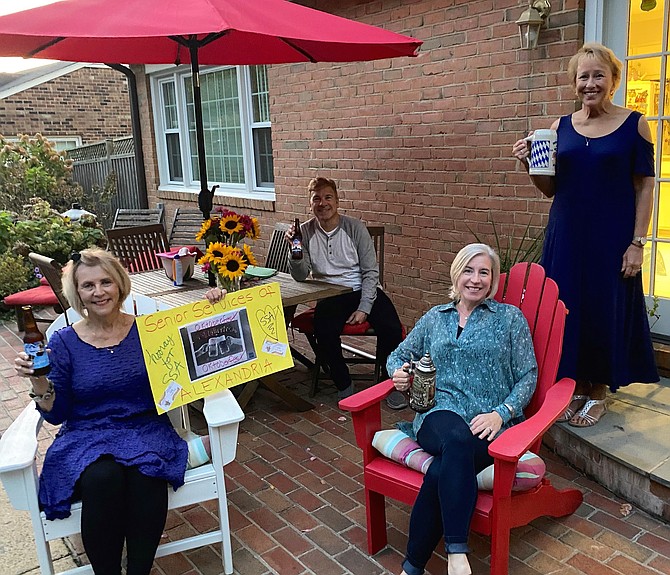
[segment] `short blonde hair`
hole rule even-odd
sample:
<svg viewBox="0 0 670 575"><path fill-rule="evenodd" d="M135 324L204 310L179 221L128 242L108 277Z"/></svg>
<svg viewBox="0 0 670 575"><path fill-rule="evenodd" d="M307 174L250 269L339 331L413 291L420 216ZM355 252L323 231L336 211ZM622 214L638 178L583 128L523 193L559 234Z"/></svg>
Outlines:
<svg viewBox="0 0 670 575"><path fill-rule="evenodd" d="M622 76L622 63L616 56L612 50L601 44L592 42L594 43L585 43L570 60L567 71L572 87L576 88L577 69L582 59L587 58L591 58L599 60L608 66L611 72L613 81L613 93L617 90L620 84Z"/></svg>
<svg viewBox="0 0 670 575"><path fill-rule="evenodd" d="M77 270L82 266L92 267L99 266L110 276L119 289L119 300L118 305L119 309L131 290L131 284L127 273L117 258L112 254L100 248L90 248L74 254L63 270L62 283L62 292L72 307L81 315L85 316L85 308L77 289Z"/></svg>
<svg viewBox="0 0 670 575"><path fill-rule="evenodd" d="M458 302L461 295L457 288L457 282L464 270L473 258L482 255L488 256L491 262L492 271L492 276L491 289L485 298L492 299L497 292L500 278L500 260L498 255L490 246L480 243L474 243L465 246L458 252L453 261L450 270L450 275L452 286L449 294L452 300Z"/></svg>

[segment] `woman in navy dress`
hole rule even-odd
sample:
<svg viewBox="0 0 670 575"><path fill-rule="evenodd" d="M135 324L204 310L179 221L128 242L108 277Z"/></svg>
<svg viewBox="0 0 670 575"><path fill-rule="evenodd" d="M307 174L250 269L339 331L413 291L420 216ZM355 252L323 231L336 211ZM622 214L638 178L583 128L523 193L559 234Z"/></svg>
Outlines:
<svg viewBox="0 0 670 575"><path fill-rule="evenodd" d="M130 292L130 279L118 260L108 252L95 248L77 253L64 269L62 291L74 309L82 315L82 320L53 334L49 342L51 369L47 376L34 377L30 357L22 351L14 362L19 375L31 378L36 406L46 421L62 426L46 454L39 484L39 502L49 520L69 517L72 501L82 501L81 531L85 551L96 575L120 574L124 541L127 548L127 575L148 575L164 528L167 511L168 484L175 489L183 485L188 453L186 444L175 432L166 414L158 415L152 396L135 318L121 311L121 304Z"/></svg>
<svg viewBox="0 0 670 575"><path fill-rule="evenodd" d="M556 176L531 176L534 185L546 196L553 199L542 257L542 265L559 286L560 296L569 308L559 375L576 379L577 385L573 399L561 420L578 427L594 426L606 411L606 392L636 382L648 383L658 381L642 285L641 269L651 214L654 179L654 154L649 125L642 114L615 105L611 99L621 80L621 63L611 50L599 44L587 43L569 61L568 73L582 109L553 122L551 128L558 132ZM513 154L528 169L529 143L522 139L513 144Z"/></svg>

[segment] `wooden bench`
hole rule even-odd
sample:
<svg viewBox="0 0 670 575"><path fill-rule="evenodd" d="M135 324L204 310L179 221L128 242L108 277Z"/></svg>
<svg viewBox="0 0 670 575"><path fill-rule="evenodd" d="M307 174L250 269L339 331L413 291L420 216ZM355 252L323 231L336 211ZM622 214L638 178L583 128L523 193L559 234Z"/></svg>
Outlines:
<svg viewBox="0 0 670 575"><path fill-rule="evenodd" d="M154 224L164 224L164 208L160 207L155 209L127 209L121 208L117 209L111 229L133 227Z"/></svg>

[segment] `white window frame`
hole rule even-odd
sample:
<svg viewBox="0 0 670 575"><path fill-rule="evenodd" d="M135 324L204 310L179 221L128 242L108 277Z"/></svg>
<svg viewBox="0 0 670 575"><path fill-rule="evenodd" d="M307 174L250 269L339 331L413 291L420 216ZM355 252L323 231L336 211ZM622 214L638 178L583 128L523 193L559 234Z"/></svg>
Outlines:
<svg viewBox="0 0 670 575"><path fill-rule="evenodd" d="M150 79L156 151L160 180L159 191L200 192L200 181L193 179L190 154L185 91L186 80L192 76L189 65L175 67L155 66L146 66ZM237 86L240 97L240 116L243 156L244 184L238 184L208 180L208 186L219 185L216 195L262 200L275 201L275 187L257 185L252 132L253 127L271 127L270 122L252 123L251 79L248 66L207 66L200 69L201 77L206 74L236 67ZM183 182L170 181L165 137L166 131L163 117L162 94L161 85L167 81L174 81L179 124L180 146L182 162Z"/></svg>
<svg viewBox="0 0 670 575"><path fill-rule="evenodd" d="M253 150L254 146L253 130L261 128L271 128L271 121L254 121L253 112L253 99L251 96L252 92L251 71L249 67L245 65L244 72L246 74L249 90L249 97L243 100L246 110L245 110L248 121L246 125L248 126L247 133L247 138L250 146ZM247 157L245 154L245 160L250 159L254 160L250 168L253 174L255 185L259 187L263 187L257 180L255 156Z"/></svg>
<svg viewBox="0 0 670 575"><path fill-rule="evenodd" d="M54 145L54 149L58 152L74 149L82 146L82 137L77 135L71 136L44 136L45 139ZM4 137L5 141L15 143L20 141L20 138L16 137ZM67 144L71 143L74 144L65 148L60 145Z"/></svg>

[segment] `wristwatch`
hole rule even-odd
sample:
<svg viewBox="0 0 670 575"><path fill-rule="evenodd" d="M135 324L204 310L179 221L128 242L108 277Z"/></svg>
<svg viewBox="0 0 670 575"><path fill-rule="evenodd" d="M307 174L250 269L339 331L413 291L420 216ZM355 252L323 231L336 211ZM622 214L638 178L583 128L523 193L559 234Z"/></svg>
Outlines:
<svg viewBox="0 0 670 575"><path fill-rule="evenodd" d="M631 243L636 246L639 247L644 247L647 241L647 237L643 236L637 236L635 237L634 237Z"/></svg>

